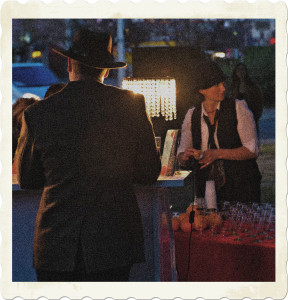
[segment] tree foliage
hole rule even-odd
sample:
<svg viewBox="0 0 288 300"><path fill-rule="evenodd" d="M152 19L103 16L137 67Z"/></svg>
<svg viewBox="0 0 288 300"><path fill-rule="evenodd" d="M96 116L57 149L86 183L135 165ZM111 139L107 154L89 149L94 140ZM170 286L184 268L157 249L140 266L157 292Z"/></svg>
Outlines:
<svg viewBox="0 0 288 300"><path fill-rule="evenodd" d="M250 76L255 82L259 84L262 90L263 96L264 106L271 107L275 107L275 46L261 47L249 47L245 49L244 56L244 62L247 66Z"/></svg>
<svg viewBox="0 0 288 300"><path fill-rule="evenodd" d="M244 53L244 60L236 59L218 59L217 62L221 67L223 71L227 76L226 85L226 94L230 96L231 90L231 84L232 74L235 67L239 62L244 62L247 68L249 75L253 81L259 85L262 91L263 97L263 103L265 107L275 107L275 46L268 46L264 47L256 46L245 48Z"/></svg>

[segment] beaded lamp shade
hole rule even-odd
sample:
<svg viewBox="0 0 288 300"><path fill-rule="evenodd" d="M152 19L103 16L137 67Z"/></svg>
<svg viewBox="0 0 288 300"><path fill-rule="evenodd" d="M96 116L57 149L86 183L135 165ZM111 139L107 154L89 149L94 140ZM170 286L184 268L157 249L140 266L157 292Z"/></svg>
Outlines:
<svg viewBox="0 0 288 300"><path fill-rule="evenodd" d="M175 79L171 78L163 78L159 79L155 78L125 78L122 83L122 88L130 90L136 93L143 94L145 98L146 108L147 112L150 117L159 117L161 114L165 119L167 121L176 119L177 115L176 108L176 83Z"/></svg>

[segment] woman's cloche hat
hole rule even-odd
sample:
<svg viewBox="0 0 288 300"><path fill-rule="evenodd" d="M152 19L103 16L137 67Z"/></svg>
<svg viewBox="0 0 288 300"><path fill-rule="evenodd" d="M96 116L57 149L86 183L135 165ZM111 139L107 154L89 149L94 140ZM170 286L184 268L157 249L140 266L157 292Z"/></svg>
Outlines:
<svg viewBox="0 0 288 300"><path fill-rule="evenodd" d="M123 62L115 62L114 56L111 54L112 46L112 37L107 33L98 33L85 29L80 29L76 34L72 45L69 49L65 51L61 51L56 49L51 49L55 52L63 56L68 57L88 66L101 69L105 69L107 68L111 69L122 68L126 66L127 64Z"/></svg>
<svg viewBox="0 0 288 300"><path fill-rule="evenodd" d="M199 91L201 89L207 89L226 80L226 76L218 65L217 63L211 61L205 60L206 61L202 61L196 65L195 72L195 90Z"/></svg>

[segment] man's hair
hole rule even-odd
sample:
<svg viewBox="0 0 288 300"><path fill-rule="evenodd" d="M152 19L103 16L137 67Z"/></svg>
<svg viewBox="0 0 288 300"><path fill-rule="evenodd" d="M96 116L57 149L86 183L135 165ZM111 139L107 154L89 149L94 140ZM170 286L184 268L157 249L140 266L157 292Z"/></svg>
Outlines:
<svg viewBox="0 0 288 300"><path fill-rule="evenodd" d="M84 76L94 77L98 77L104 75L103 73L107 73L106 72L107 69L101 69L90 67L81 63L80 62L73 59L71 59L72 68L75 73L80 74Z"/></svg>
<svg viewBox="0 0 288 300"><path fill-rule="evenodd" d="M33 104L39 101L33 98L18 98L16 102L12 105L12 157L13 159L17 148L18 139L20 135L22 124L22 119L25 109L26 109Z"/></svg>

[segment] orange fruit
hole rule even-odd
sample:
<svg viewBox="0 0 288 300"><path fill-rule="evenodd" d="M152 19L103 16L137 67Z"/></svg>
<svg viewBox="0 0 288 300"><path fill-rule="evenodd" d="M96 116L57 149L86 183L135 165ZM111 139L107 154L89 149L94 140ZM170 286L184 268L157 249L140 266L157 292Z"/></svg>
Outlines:
<svg viewBox="0 0 288 300"><path fill-rule="evenodd" d="M172 217L171 224L172 222L172 227L173 231L177 231L178 230L180 226L180 222L179 218L175 217L173 219Z"/></svg>
<svg viewBox="0 0 288 300"><path fill-rule="evenodd" d="M190 232L191 230L191 225L189 221L189 217L182 219L180 225L181 230L184 232Z"/></svg>
<svg viewBox="0 0 288 300"><path fill-rule="evenodd" d="M214 225L214 226L218 227L222 225L223 221L220 215L215 213L211 214L207 216L208 224L210 227Z"/></svg>
<svg viewBox="0 0 288 300"><path fill-rule="evenodd" d="M178 218L179 218L180 221L183 221L181 220L188 217L189 219L189 213L181 213Z"/></svg>
<svg viewBox="0 0 288 300"><path fill-rule="evenodd" d="M192 204L191 204L187 207L186 212L186 213L190 213L192 210Z"/></svg>
<svg viewBox="0 0 288 300"><path fill-rule="evenodd" d="M203 230L207 228L208 226L208 221L206 217L207 216L200 215L196 215L194 219L194 225L196 230L200 230L202 225Z"/></svg>

